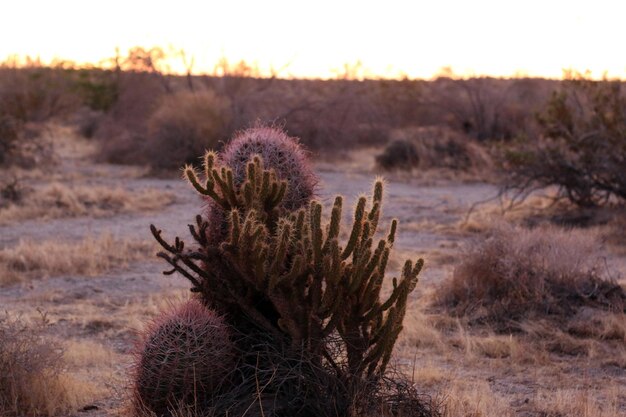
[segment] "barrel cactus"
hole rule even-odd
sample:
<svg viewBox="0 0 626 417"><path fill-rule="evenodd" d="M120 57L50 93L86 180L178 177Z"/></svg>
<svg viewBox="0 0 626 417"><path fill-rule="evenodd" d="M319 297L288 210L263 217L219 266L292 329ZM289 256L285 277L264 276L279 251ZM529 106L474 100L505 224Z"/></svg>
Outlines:
<svg viewBox="0 0 626 417"><path fill-rule="evenodd" d="M172 409L181 406L197 405L205 402L219 390L219 385L235 366L236 357L230 330L223 320L218 314L202 305L199 301L193 299L160 315L148 325L143 335L141 346L136 353L133 406L137 416L152 414L159 416L170 416Z"/></svg>
<svg viewBox="0 0 626 417"><path fill-rule="evenodd" d="M314 195L317 179L310 166L306 152L299 143L297 139L289 136L282 130L272 127L263 126L251 128L238 133L226 146L220 156L219 165L227 166L233 170L234 183L238 185L244 182L248 163L255 154L260 156L266 169L273 169L278 179L287 181L287 191L280 205L281 209L292 211L303 207L309 203ZM227 216L223 209L210 197L207 201L206 217L210 226L208 238L217 244L226 239L228 229Z"/></svg>

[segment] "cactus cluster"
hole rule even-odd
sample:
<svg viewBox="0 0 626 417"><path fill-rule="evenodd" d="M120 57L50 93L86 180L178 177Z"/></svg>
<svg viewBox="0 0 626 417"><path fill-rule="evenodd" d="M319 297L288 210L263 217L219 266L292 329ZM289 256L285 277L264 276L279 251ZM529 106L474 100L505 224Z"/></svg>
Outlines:
<svg viewBox="0 0 626 417"><path fill-rule="evenodd" d="M356 205L348 240L342 243L341 232L343 197L336 196L328 221L324 221L322 204L313 198L315 179L298 144L283 133L272 128L254 128L239 134L221 155L206 152L201 175L191 166L184 167L185 176L195 190L211 203L208 214L196 216L196 225L188 226L195 244L188 248L179 237L169 244L155 226L150 226L153 234L165 251L158 253L171 267L165 274L179 273L191 282L193 292L198 294L205 310L213 309L223 316L235 333L247 335L235 341L240 357L238 367L250 357L255 358L254 369L276 369L275 357L263 357L263 351L283 352L289 369L294 369L293 358L304 358L319 380L334 380L343 389L332 393L346 398L329 400L335 409L342 403L346 415L364 386L372 386L383 377L404 318L408 296L414 289L424 260L406 261L399 279L393 278L391 291L388 297L381 296L385 272L397 229L397 221L393 220L385 237L376 237L382 210L383 180L375 181L371 199L360 197ZM293 398L280 398L284 384L275 382L273 376L263 383L266 394L274 397L274 405L283 401L293 403ZM220 234L216 239L216 227L209 222L218 218ZM254 339L254 333L264 336ZM314 403L306 399L301 404Z"/></svg>
<svg viewBox="0 0 626 417"><path fill-rule="evenodd" d="M279 180L289 180L289 186L280 202L280 208L287 211L295 210L304 206L313 198L317 179L308 162L306 153L296 140L286 135L283 131L269 127L261 126L242 131L236 135L225 147L219 156L215 154L214 158L219 159L220 165L230 167L233 172L233 185L241 185L247 177L247 165L253 156L258 155L263 161L266 168L272 169ZM224 241L228 234L228 210L209 196L206 200L207 206L205 214L209 227L207 237L210 242L217 245Z"/></svg>

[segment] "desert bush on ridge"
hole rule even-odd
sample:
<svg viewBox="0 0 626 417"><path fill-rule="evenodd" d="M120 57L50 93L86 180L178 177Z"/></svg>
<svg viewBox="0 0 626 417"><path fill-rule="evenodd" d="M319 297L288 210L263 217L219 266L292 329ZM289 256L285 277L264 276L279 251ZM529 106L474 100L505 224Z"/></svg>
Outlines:
<svg viewBox="0 0 626 417"><path fill-rule="evenodd" d="M25 66L19 66L5 62L0 65L0 114L7 115L22 122L43 122L52 118L66 116L77 109L80 104L79 98L74 92L71 72L61 65L57 66L47 67L35 62L30 63Z"/></svg>
<svg viewBox="0 0 626 417"><path fill-rule="evenodd" d="M79 68L67 63L60 63L48 68L36 63L24 68L6 62L0 72L0 82L18 77L27 88L8 90L12 117L40 122L59 115L75 114L73 122L85 136L97 138L101 148L98 157L103 161L127 164L152 164L157 167L166 161L146 152L146 143L155 137L159 143L176 129L181 136L204 131L208 125L198 118L178 118L174 129L170 126L162 133L155 131L159 103L184 91L202 94L213 90L220 103L207 114L222 114L220 122L224 138L239 130L249 127L257 121L281 124L290 134L300 137L304 144L316 152L329 154L334 150L364 145L376 145L385 143L393 130L421 126L436 126L445 127L481 140L510 139L533 123L532 114L553 82L529 79L511 80L484 78L461 80L442 78L432 81L408 80L288 80L275 78L261 78L244 63L240 63L233 72L228 63L220 65L229 70L220 75L174 76L164 71L163 60L173 53L161 49L137 47L109 59L109 67Z"/></svg>

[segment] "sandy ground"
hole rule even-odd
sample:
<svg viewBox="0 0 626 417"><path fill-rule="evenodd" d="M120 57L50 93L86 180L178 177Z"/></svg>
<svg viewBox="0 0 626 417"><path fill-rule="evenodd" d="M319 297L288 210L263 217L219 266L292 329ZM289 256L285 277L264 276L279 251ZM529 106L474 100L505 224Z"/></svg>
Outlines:
<svg viewBox="0 0 626 417"><path fill-rule="evenodd" d="M36 310L46 311L55 336L78 343L96 343L109 350L112 355L102 362L88 363L78 372L79 376L106 388L97 398L85 406L94 405L93 410L77 412L81 416L117 416L123 408L126 381L132 345L138 328L169 300L184 296L188 285L182 277L161 275L164 263L155 258L134 263L127 268L109 271L98 277L68 276L52 277L0 288L0 309L32 316ZM492 391L516 416L541 416L536 403L541 393L556 386L568 389L585 385L592 391L608 384L626 388L626 369L617 366L607 367L587 358L564 357L552 358L546 366L512 363L510 358L487 360L473 358L453 347L443 349L425 349L405 343L401 350L404 361L420 368L427 389L434 395L447 395L459 379ZM396 248L402 256L424 257L428 263L412 302L420 304L422 295L451 273L456 257L471 234L457 232L458 225L472 204L497 194L495 186L482 183L465 183L451 180L427 181L418 177L388 178L384 219L399 218L400 226ZM44 221L34 220L0 227L0 248L13 247L20 239L47 240L74 240L110 232L113 237L152 240L148 227L152 222L164 231L165 236L188 236L186 226L202 208L202 202L183 180L147 178L135 169L91 164L79 151L69 155L57 169L75 184L95 184L137 190L152 188L175 193L175 202L158 212L143 214L128 214L96 219L84 217ZM358 195L369 191L375 174L353 162L318 163L319 198L329 207L335 194L344 194L350 207ZM616 395L622 410L626 410L624 390ZM422 373L431 368L436 375L430 379ZM345 210L346 219L351 217L350 210ZM626 270L616 271L626 277Z"/></svg>

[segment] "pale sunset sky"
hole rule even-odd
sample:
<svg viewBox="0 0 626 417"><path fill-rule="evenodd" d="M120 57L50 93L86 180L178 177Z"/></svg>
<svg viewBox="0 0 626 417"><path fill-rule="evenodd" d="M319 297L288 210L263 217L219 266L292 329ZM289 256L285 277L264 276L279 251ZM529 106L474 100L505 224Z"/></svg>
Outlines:
<svg viewBox="0 0 626 417"><path fill-rule="evenodd" d="M3 1L0 30L0 60L13 55L39 57L45 62L57 57L81 63L94 62L113 56L117 46L124 52L132 46L159 46L185 50L188 56L195 56L195 72L212 72L216 61L223 55L233 62L243 59L268 73L270 67L283 68L280 76L333 78L346 64L362 63L363 75L391 77L406 75L412 78L430 78L447 66L460 76L480 75L503 76L526 75L560 78L563 69L590 70L596 78L606 71L609 76L626 79L626 1L622 0L515 0L443 0L437 1L299 0L211 1L109 0L105 1L41 0ZM182 69L177 59L170 64L175 69Z"/></svg>

